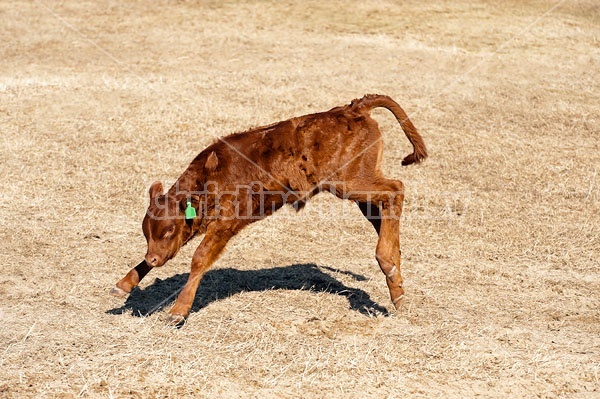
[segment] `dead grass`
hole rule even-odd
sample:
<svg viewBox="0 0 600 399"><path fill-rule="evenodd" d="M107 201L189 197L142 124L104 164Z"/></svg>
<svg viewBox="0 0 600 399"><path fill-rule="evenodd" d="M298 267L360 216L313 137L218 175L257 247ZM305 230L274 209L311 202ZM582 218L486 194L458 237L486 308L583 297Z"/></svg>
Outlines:
<svg viewBox="0 0 600 399"><path fill-rule="evenodd" d="M7 39L0 49L0 177L0 237L6 249L0 253L0 351L0 396L8 398L133 397L349 397L598 397L600 358L600 196L599 87L597 75L600 66L598 5L593 1L567 1L525 32L521 31L557 3L546 1L516 2L373 2L165 1L155 2L37 2L7 1L0 3L0 33ZM126 303L108 296L108 289L144 255L145 247L139 224L146 205L146 191L153 180L173 181L195 155L216 136L341 104L369 92L385 93L400 101L424 136L432 156L423 166L403 168L398 165L409 148L390 114L376 113L385 137L384 169L407 182L407 197L402 239L407 294L401 310L394 314L373 254L377 237L356 209L326 196L318 197L299 216L288 210L246 229L204 280L187 327L177 331L162 325L167 306L141 318L185 282L193 244L167 266L154 272Z"/></svg>

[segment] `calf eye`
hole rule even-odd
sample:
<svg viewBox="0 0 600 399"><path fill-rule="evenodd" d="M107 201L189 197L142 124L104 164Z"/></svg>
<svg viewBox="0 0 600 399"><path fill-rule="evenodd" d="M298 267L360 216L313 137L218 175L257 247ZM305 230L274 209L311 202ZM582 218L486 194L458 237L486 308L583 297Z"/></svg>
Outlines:
<svg viewBox="0 0 600 399"><path fill-rule="evenodd" d="M170 235L174 232L175 228L174 224L173 226L171 226L168 230L163 233L162 237L164 238Z"/></svg>

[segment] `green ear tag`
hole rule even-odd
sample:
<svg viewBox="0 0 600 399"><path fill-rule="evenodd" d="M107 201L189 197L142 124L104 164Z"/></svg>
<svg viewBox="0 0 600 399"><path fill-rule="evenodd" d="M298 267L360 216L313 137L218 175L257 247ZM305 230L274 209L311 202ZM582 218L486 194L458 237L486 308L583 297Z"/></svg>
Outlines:
<svg viewBox="0 0 600 399"><path fill-rule="evenodd" d="M191 202L188 201L187 203L187 207L185 210L185 216L186 220L193 219L197 216L195 208L192 207Z"/></svg>

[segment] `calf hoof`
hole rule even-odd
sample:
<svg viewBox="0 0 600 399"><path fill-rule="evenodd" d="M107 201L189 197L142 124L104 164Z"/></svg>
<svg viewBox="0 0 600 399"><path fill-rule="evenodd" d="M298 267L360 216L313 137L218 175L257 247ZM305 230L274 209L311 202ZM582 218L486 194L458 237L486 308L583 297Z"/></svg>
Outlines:
<svg viewBox="0 0 600 399"><path fill-rule="evenodd" d="M169 314L169 315L166 320L167 325L175 327L183 325L186 319L186 317L182 315L178 314Z"/></svg>
<svg viewBox="0 0 600 399"><path fill-rule="evenodd" d="M399 309L401 305L402 300L404 296L403 294L398 297L392 300L394 306L396 310L400 310Z"/></svg>
<svg viewBox="0 0 600 399"><path fill-rule="evenodd" d="M113 287L110 292L110 294L116 297L122 298L127 296L129 293L118 287Z"/></svg>

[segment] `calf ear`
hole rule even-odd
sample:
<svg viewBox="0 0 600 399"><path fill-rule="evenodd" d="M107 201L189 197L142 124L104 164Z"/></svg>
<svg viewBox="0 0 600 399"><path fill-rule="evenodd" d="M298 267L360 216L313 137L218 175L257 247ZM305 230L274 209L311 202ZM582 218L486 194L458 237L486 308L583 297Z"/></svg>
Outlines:
<svg viewBox="0 0 600 399"><path fill-rule="evenodd" d="M150 202L152 203L153 200L158 196L163 194L163 186L161 182L159 181L155 181L151 186L149 190Z"/></svg>
<svg viewBox="0 0 600 399"><path fill-rule="evenodd" d="M218 158L215 152L213 150L208 157L206 162L205 165L205 169L208 171L212 171L216 170L217 167L219 162Z"/></svg>

